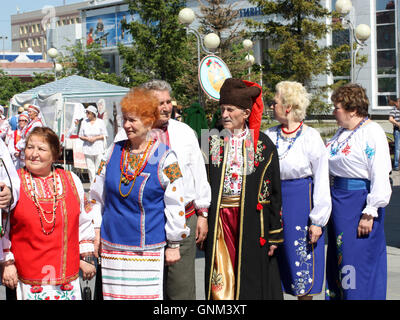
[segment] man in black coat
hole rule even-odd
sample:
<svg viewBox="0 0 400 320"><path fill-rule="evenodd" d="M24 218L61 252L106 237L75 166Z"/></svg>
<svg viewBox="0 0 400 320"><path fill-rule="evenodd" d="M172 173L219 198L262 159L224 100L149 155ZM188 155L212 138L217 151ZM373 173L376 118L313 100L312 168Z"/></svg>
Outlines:
<svg viewBox="0 0 400 320"><path fill-rule="evenodd" d="M211 136L209 142L209 155L208 172L213 197L210 205L208 220L209 231L205 246L205 285L206 299L221 300L252 299L283 299L276 253L277 245L283 242L281 212L281 192L279 162L276 148L269 138L259 130L260 128L263 106L261 95L261 89L258 84L236 79L226 79L220 91L220 107L224 130L218 134Z"/></svg>

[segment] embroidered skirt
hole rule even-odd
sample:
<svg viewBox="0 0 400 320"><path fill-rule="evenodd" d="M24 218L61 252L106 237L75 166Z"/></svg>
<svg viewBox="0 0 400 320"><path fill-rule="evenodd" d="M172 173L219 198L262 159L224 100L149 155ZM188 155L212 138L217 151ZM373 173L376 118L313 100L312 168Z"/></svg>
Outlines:
<svg viewBox="0 0 400 320"><path fill-rule="evenodd" d="M309 244L308 228L310 223L309 218L310 211L312 210L312 188L313 186L311 177L303 179L282 180L281 184L282 192L282 209L283 231L285 240L278 250L278 260L283 290L288 294L298 296L319 294L322 290L324 278L325 257L324 246L324 232L320 237L316 244Z"/></svg>
<svg viewBox="0 0 400 320"><path fill-rule="evenodd" d="M160 248L146 251L131 251L117 250L102 243L101 259L102 277L103 296L105 300L163 300L163 281L164 259L164 248Z"/></svg>
<svg viewBox="0 0 400 320"><path fill-rule="evenodd" d="M25 284L20 281L19 280L16 291L18 301L19 300L81 300L81 290L79 280L78 278L66 284L58 285L35 285Z"/></svg>
<svg viewBox="0 0 400 320"><path fill-rule="evenodd" d="M365 206L369 188L369 182L365 180L339 178L335 178L334 185L331 189L332 203L331 219L328 225L328 241L326 287L326 299L363 300L371 299L376 300L386 299L387 279L387 267L386 244L384 229L384 208L378 208L378 217L374 219L372 232L368 236L358 237L357 230L362 213Z"/></svg>

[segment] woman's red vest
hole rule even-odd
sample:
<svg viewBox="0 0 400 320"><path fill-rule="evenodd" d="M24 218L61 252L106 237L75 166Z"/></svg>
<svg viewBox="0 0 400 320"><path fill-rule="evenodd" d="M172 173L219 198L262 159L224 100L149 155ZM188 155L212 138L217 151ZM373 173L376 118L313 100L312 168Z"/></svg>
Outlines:
<svg viewBox="0 0 400 320"><path fill-rule="evenodd" d="M54 230L47 236L42 230L42 225L47 234L53 229L53 223L48 223L44 220L35 204L27 183L28 174L25 169L19 169L18 173L21 180L20 197L18 202L11 215L10 222L10 229L11 251L14 255L19 280L24 283L33 285L48 284L57 285L67 283L77 278L79 274L79 226L80 202L74 182L70 173L60 169L56 169L61 179L63 194L57 196L57 203ZM45 211L52 212L53 204L53 199L42 199L38 199L41 206ZM52 213L45 213L46 219L52 221Z"/></svg>

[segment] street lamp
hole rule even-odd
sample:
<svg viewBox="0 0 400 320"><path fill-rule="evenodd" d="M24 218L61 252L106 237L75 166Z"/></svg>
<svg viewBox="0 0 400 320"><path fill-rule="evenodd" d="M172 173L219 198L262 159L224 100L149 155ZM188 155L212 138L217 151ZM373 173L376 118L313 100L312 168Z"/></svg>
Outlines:
<svg viewBox="0 0 400 320"><path fill-rule="evenodd" d="M5 48L4 41L8 39L8 37L6 36L0 36L0 39L2 39L2 43L3 47L2 45L3 61L5 58Z"/></svg>
<svg viewBox="0 0 400 320"><path fill-rule="evenodd" d="M55 60L58 55L58 51L57 49L52 47L47 52L48 56L52 59L53 63L54 67L53 65L55 80L57 80L57 72L61 72L63 68L61 64L55 62L57 61Z"/></svg>
<svg viewBox="0 0 400 320"><path fill-rule="evenodd" d="M354 83L356 79L355 74L356 59L358 51L362 48L366 46L366 42L370 36L371 32L370 27L365 24L361 24L354 28L354 26L350 19L345 18L346 15L350 13L351 9L353 8L351 0L338 0L335 5L336 11L340 14L342 19L349 28L351 33L350 39L351 61L351 82ZM355 41L356 43L356 51L353 47Z"/></svg>
<svg viewBox="0 0 400 320"><path fill-rule="evenodd" d="M189 8L184 8L180 10L178 15L178 19L181 24L185 25L186 31L195 35L197 40L197 46L198 66L200 65L201 59L201 49L207 54L213 54L220 44L220 39L218 35L214 33L208 33L203 39L198 31L193 28L189 26L195 19L195 14L193 10ZM202 104L202 98L200 85L198 85L200 103Z"/></svg>

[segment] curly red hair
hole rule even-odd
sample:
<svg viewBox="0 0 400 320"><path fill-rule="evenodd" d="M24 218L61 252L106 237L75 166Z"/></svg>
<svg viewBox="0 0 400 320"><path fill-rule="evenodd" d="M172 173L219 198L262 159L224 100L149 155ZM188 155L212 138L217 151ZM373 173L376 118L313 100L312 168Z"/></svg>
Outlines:
<svg viewBox="0 0 400 320"><path fill-rule="evenodd" d="M153 95L151 91L143 88L132 88L123 98L121 101L121 109L122 113L131 113L139 117L146 126L151 124L153 126L159 118L159 109L158 111L159 102L157 98Z"/></svg>

